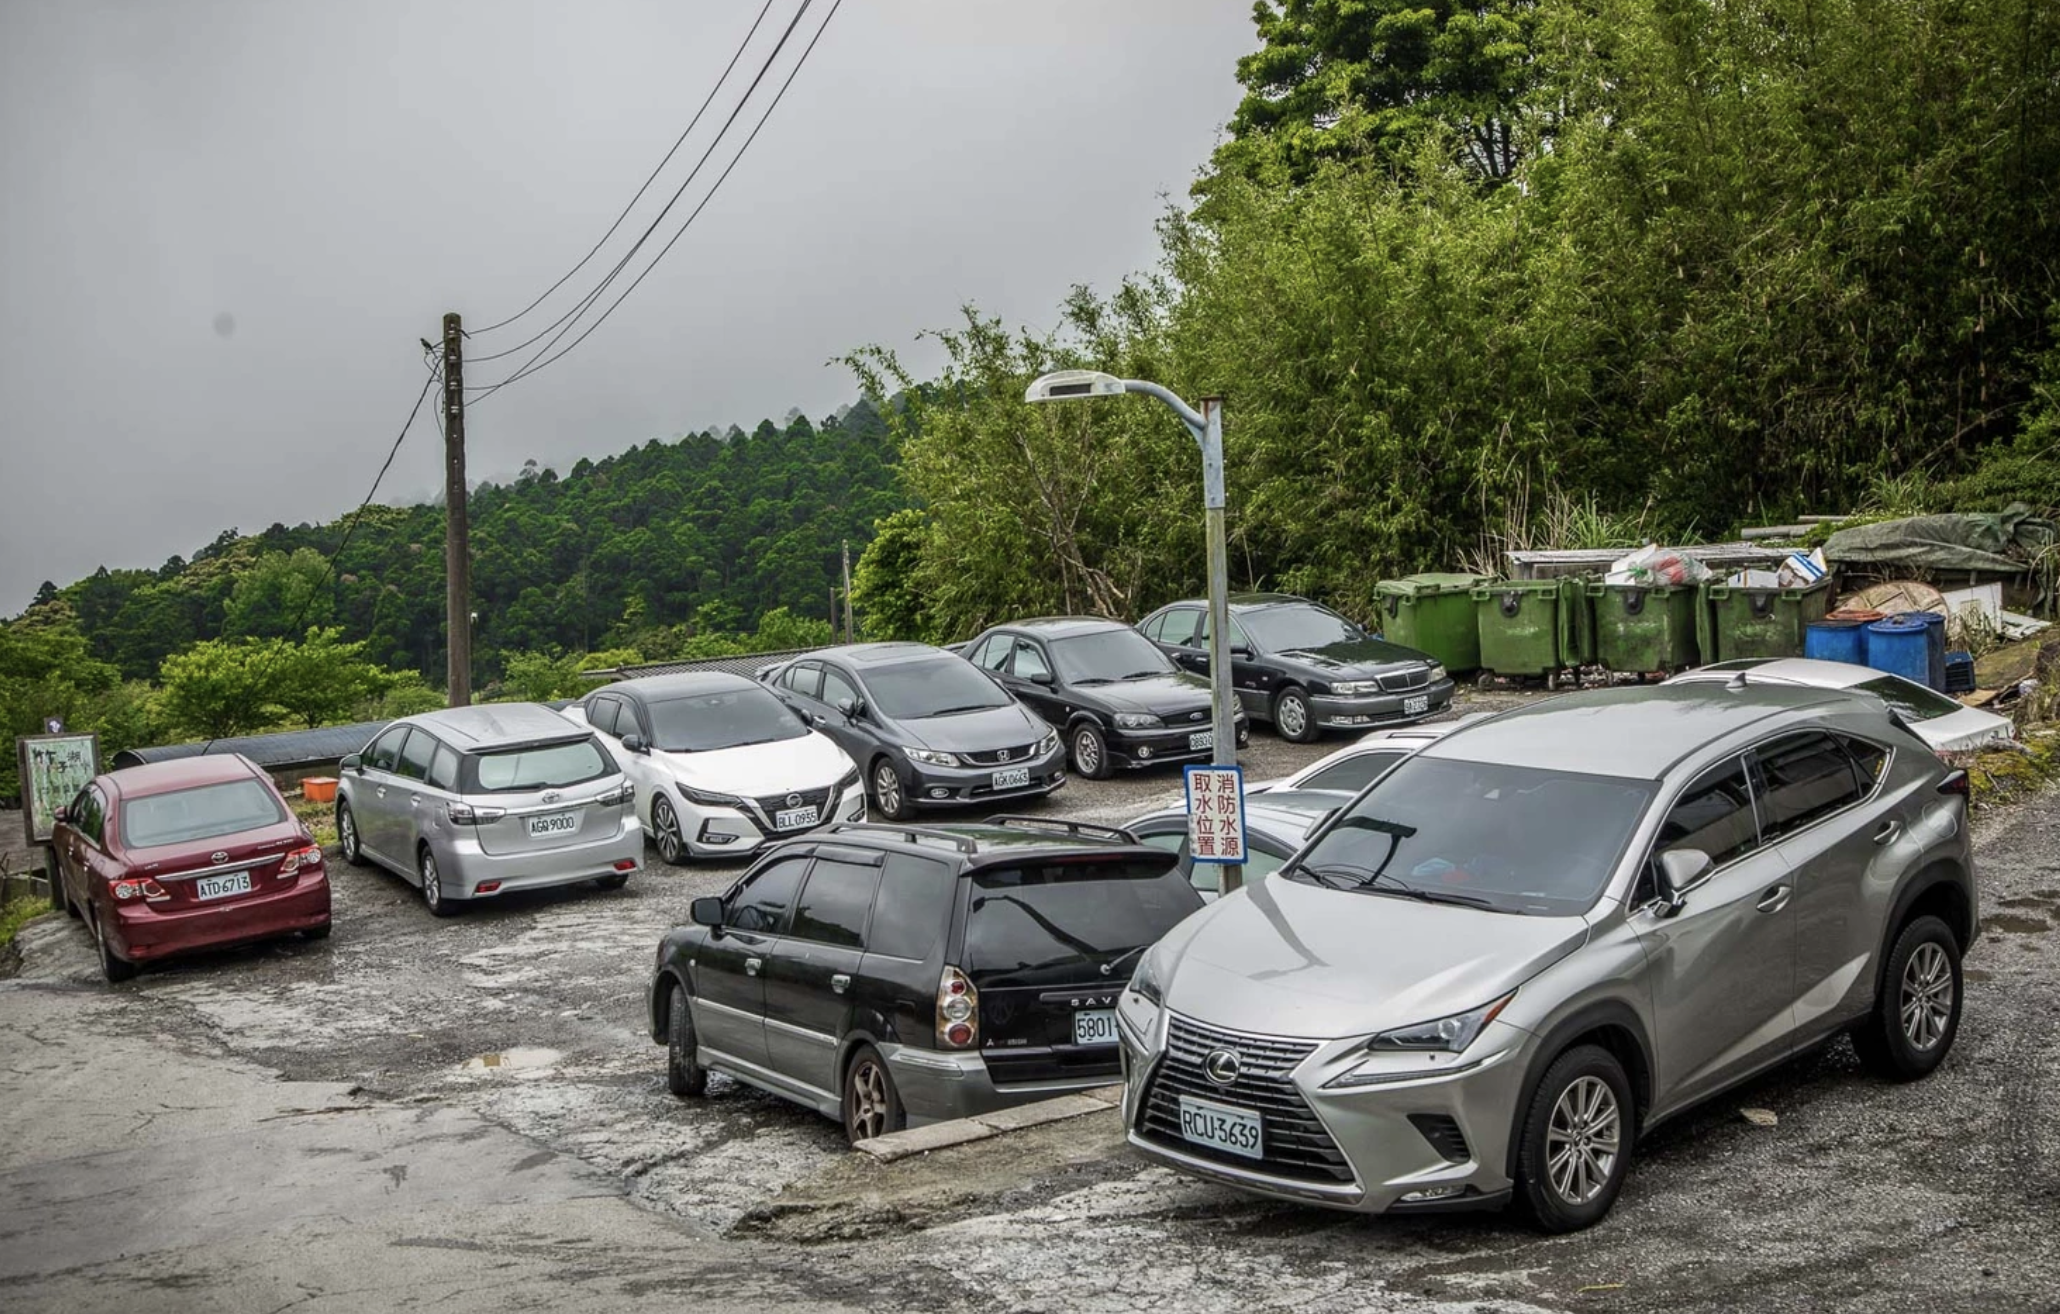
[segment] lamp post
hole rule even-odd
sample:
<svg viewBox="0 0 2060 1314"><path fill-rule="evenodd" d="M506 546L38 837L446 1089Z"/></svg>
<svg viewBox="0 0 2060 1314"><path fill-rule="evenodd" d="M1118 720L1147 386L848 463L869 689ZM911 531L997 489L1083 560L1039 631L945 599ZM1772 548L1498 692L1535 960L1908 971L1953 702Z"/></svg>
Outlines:
<svg viewBox="0 0 2060 1314"><path fill-rule="evenodd" d="M1199 446L1202 458L1209 603L1209 660L1213 708L1213 765L1229 766L1237 764L1227 600L1227 556L1225 522L1225 491L1220 398L1203 398L1198 411L1168 389L1150 381L1120 378L1100 371L1066 370L1043 375L1029 384L1024 401L1032 403L1140 394L1152 397L1171 409L1181 420ZM1241 885L1241 866L1231 865L1223 869L1222 893L1229 894Z"/></svg>

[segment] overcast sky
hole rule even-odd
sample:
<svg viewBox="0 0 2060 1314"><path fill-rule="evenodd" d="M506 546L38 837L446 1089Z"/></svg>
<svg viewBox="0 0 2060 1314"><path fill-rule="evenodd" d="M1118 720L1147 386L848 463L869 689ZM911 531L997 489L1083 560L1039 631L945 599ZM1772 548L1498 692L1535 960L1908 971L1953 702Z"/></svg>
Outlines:
<svg viewBox="0 0 2060 1314"><path fill-rule="evenodd" d="M451 309L479 327L519 310L591 247L692 116L765 0L393 1L0 0L0 564L0 616L20 610L44 578L64 584L100 565L154 567L222 530L335 518L361 498L424 378L419 344ZM505 478L530 457L558 466L713 424L751 424L797 406L817 418L856 393L833 355L875 341L931 367L914 335L950 324L965 301L1013 322L1050 327L1069 284L1107 288L1156 256L1152 224L1167 196L1182 197L1237 102L1234 60L1255 44L1247 0L847 0L765 130L684 239L607 324L567 358L480 405L468 420L472 475ZM380 497L420 498L441 486L439 444L426 423L411 434ZM627 229L640 231L721 121L719 102ZM473 357L517 343L570 304L468 344ZM765 51L801 0L774 0L756 50ZM559 295L584 291L629 240L627 232ZM468 370L468 382L488 382L529 353ZM789 58L829 5L815 0ZM722 154L659 235L701 195Z"/></svg>

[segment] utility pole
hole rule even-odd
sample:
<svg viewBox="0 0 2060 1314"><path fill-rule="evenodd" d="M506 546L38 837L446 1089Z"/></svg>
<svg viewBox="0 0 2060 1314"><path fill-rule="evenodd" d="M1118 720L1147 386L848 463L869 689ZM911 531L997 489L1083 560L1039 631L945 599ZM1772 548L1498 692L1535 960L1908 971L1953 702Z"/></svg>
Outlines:
<svg viewBox="0 0 2060 1314"><path fill-rule="evenodd" d="M448 703L453 707L470 705L471 653L469 527L465 468L464 401L461 316L451 311L443 319L443 362L446 478L447 670Z"/></svg>
<svg viewBox="0 0 2060 1314"><path fill-rule="evenodd" d="M848 540L844 540L842 546L843 606L843 622L844 640L847 644L853 642L855 638L851 598L851 566Z"/></svg>

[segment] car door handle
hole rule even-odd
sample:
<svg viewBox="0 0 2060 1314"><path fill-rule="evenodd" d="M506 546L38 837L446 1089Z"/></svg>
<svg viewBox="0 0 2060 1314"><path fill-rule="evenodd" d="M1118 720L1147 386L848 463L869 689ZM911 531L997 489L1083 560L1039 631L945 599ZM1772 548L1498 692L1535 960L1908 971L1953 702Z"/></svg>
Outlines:
<svg viewBox="0 0 2060 1314"><path fill-rule="evenodd" d="M830 981L833 992L840 994L844 993L849 987L851 983L851 978L848 974L838 973L831 976Z"/></svg>
<svg viewBox="0 0 2060 1314"><path fill-rule="evenodd" d="M747 975L755 977L759 975L763 960L755 957L748 957L743 961Z"/></svg>
<svg viewBox="0 0 2060 1314"><path fill-rule="evenodd" d="M383 786L378 786L375 790L376 797L383 798L387 795L387 789Z"/></svg>
<svg viewBox="0 0 2060 1314"><path fill-rule="evenodd" d="M1891 818L1883 821L1870 838L1877 845L1890 843L1902 833L1902 825L1900 821Z"/></svg>
<svg viewBox="0 0 2060 1314"><path fill-rule="evenodd" d="M1756 905L1759 911L1770 913L1780 912L1789 902L1793 892L1792 887L1785 885L1776 885L1765 892Z"/></svg>

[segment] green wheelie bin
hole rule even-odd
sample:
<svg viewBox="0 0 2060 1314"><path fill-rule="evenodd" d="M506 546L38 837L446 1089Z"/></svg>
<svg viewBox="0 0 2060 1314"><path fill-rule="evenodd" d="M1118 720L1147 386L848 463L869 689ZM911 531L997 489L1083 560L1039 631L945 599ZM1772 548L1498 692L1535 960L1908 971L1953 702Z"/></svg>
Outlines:
<svg viewBox="0 0 2060 1314"><path fill-rule="evenodd" d="M1699 664L1697 613L1702 594L1698 585L1652 585L1592 583L1585 588L1594 634L1594 660L1610 672L1673 672Z"/></svg>
<svg viewBox="0 0 2060 1314"><path fill-rule="evenodd" d="M1553 676L1588 659L1592 636L1581 605L1584 584L1576 579L1499 581L1472 589L1482 669L1505 676Z"/></svg>
<svg viewBox="0 0 2060 1314"><path fill-rule="evenodd" d="M1490 582L1490 577L1471 573L1423 573L1377 583L1376 598L1383 638L1425 652L1456 675L1476 670L1482 665L1473 590Z"/></svg>
<svg viewBox="0 0 2060 1314"><path fill-rule="evenodd" d="M1699 647L1705 663L1750 658L1802 657L1809 624L1822 620L1830 608L1833 581L1828 577L1802 588L1754 588L1711 581L1702 585L1703 601L1697 613Z"/></svg>

